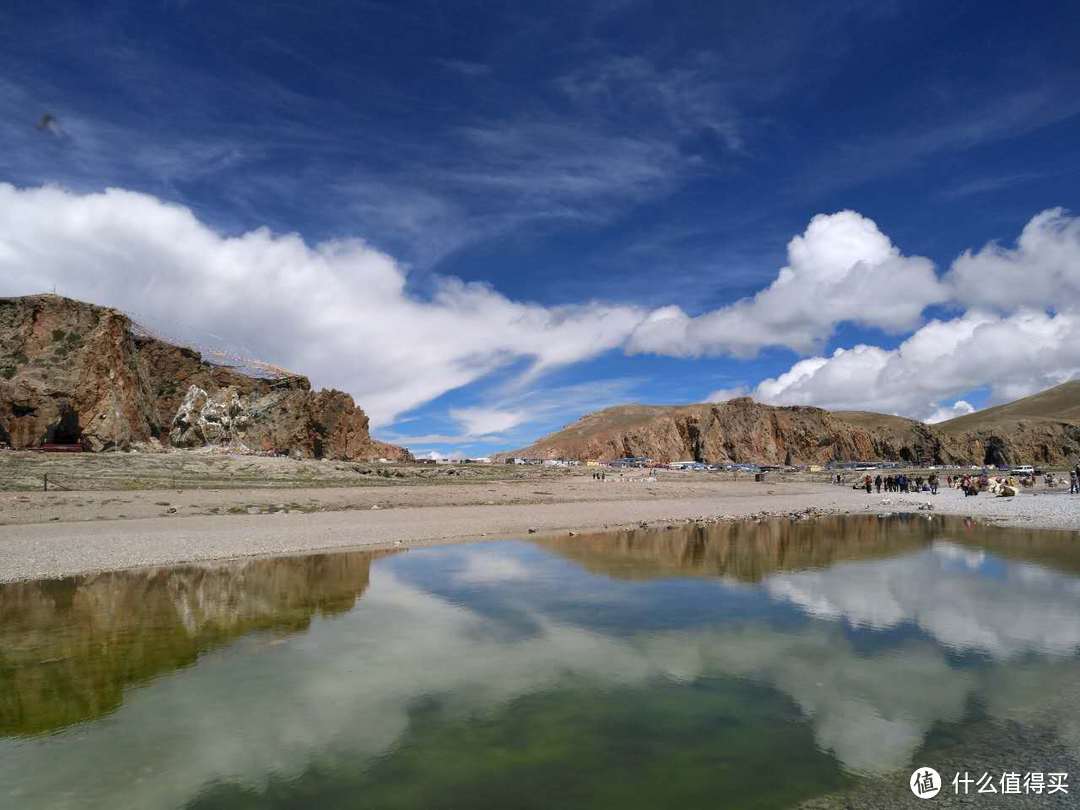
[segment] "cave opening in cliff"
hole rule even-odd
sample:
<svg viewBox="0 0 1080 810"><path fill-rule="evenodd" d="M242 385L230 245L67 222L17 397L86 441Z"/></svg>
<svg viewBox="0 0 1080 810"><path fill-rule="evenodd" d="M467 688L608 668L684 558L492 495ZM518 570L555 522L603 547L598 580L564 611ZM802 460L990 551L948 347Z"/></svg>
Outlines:
<svg viewBox="0 0 1080 810"><path fill-rule="evenodd" d="M987 442L985 448L984 461L984 465L996 467L1001 466L1007 466L1009 463L1004 441L1000 437L992 436Z"/></svg>
<svg viewBox="0 0 1080 810"><path fill-rule="evenodd" d="M70 405L64 404L60 408L57 420L47 428L44 441L49 444L68 445L78 444L81 439L81 428L78 415Z"/></svg>
<svg viewBox="0 0 1080 810"><path fill-rule="evenodd" d="M326 451L326 427L321 424L316 424L311 434L312 444L312 453L314 458L319 459L324 458Z"/></svg>

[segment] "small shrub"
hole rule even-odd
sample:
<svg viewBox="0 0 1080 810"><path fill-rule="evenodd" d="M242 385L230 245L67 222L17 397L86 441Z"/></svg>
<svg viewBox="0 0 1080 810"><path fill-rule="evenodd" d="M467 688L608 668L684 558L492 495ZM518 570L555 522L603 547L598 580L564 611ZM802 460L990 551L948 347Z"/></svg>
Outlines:
<svg viewBox="0 0 1080 810"><path fill-rule="evenodd" d="M0 375L5 379L11 380L15 376L16 372L16 368L12 366L4 366L0 371Z"/></svg>
<svg viewBox="0 0 1080 810"><path fill-rule="evenodd" d="M53 341L60 341L64 340L67 335L66 331L62 329L53 329L51 335Z"/></svg>

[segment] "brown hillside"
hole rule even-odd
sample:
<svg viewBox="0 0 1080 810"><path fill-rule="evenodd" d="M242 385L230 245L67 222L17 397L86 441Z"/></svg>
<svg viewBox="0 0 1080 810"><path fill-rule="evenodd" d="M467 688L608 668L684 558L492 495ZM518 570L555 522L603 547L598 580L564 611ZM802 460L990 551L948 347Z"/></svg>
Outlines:
<svg viewBox="0 0 1080 810"><path fill-rule="evenodd" d="M1070 381L1038 393L1012 402L978 411L938 424L936 428L949 433L988 429L1000 424L1026 420L1046 420L1080 424L1080 380Z"/></svg>
<svg viewBox="0 0 1080 810"><path fill-rule="evenodd" d="M861 459L934 460L940 454L935 435L922 423L888 417L878 425L858 414L849 421L820 408L765 406L746 397L720 403L679 406L630 406L610 408L588 416L522 450L509 454L545 458L576 458L584 460L612 460L626 456L647 456L661 462L692 460L713 462L808 463Z"/></svg>
<svg viewBox="0 0 1080 810"><path fill-rule="evenodd" d="M768 406L743 398L720 403L679 406L619 406L588 415L573 424L507 456L611 461L624 456L647 456L659 462L693 460L711 463L822 464L832 461L878 460L943 464L1072 464L1080 455L1080 383L1070 383L1021 401L967 416L941 425L929 425L902 417L858 411L830 412L819 408Z"/></svg>

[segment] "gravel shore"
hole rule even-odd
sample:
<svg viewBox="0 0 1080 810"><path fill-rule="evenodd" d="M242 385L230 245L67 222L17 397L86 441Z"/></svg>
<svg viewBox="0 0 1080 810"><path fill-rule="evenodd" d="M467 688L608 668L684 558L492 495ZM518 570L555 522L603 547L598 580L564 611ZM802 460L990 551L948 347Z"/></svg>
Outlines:
<svg viewBox="0 0 1080 810"><path fill-rule="evenodd" d="M497 480L441 486L404 485L275 490L269 489L109 491L52 493L36 492L0 492L0 582L59 577L105 570L262 555L300 554L331 549L382 548L602 529L705 518L787 514L809 510L855 514L923 511L965 516L1002 525L1080 531L1080 498L1060 491L1025 492L1013 498L966 497L952 489L937 494L879 495L811 481L755 482L722 480L706 475L670 475L654 480L632 475L600 482L585 474L546 480Z"/></svg>

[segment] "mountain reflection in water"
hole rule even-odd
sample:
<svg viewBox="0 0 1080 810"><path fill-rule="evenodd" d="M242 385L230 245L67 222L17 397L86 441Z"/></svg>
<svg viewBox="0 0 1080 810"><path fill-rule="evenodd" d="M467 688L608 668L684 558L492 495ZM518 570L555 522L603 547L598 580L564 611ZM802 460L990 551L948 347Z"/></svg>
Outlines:
<svg viewBox="0 0 1080 810"><path fill-rule="evenodd" d="M36 734L97 717L119 707L126 687L194 663L200 654L254 631L297 632L307 628L314 614L335 615L350 610L368 586L371 553L256 560L223 564L150 569L0 586L0 735Z"/></svg>
<svg viewBox="0 0 1080 810"><path fill-rule="evenodd" d="M1080 755L1080 556L1072 534L998 529L940 517L869 517L766 521L430 548L392 555L342 554L125 573L0 587L0 805L24 807L620 807L695 806L791 807L817 796L879 783L905 788L912 762L945 763L965 751L964 766L1069 770ZM1007 762L1007 739L1018 739L1031 762Z"/></svg>
<svg viewBox="0 0 1080 810"><path fill-rule="evenodd" d="M872 516L868 515L792 520L727 521L710 524L687 524L663 530L628 530L542 539L536 542L598 574L633 580L675 576L715 576L756 583L774 572L826 567L839 562L880 559L919 549L946 535L952 543L1074 572L1080 572L1080 552L1069 533L996 527L977 524L967 519L916 515Z"/></svg>

